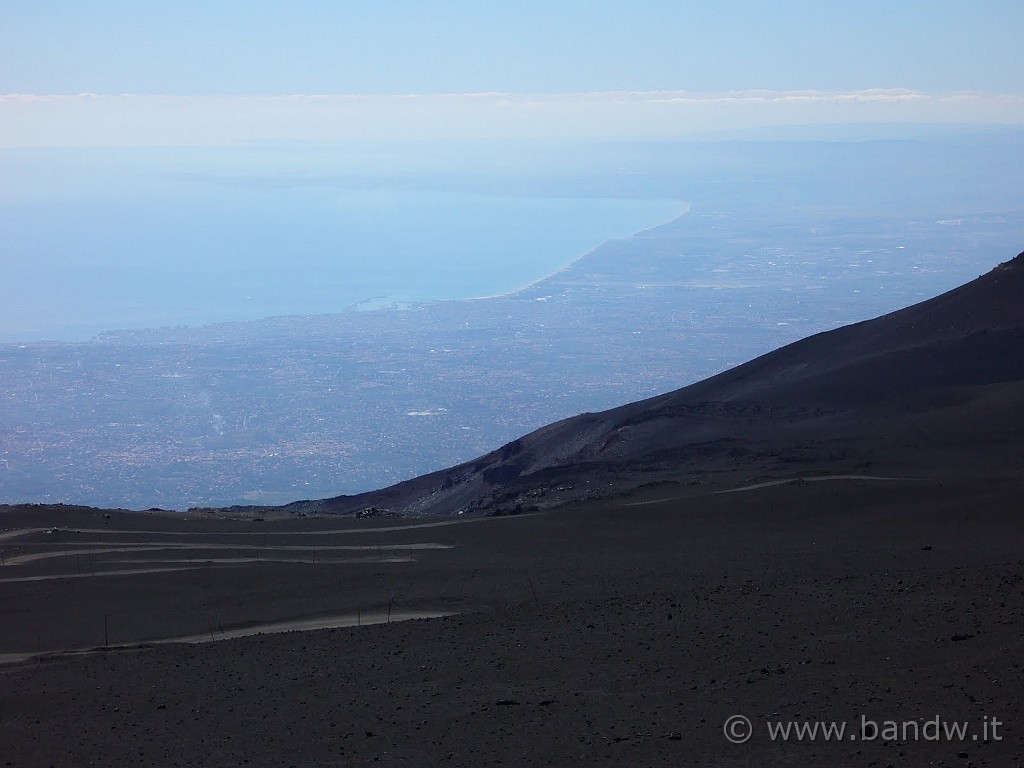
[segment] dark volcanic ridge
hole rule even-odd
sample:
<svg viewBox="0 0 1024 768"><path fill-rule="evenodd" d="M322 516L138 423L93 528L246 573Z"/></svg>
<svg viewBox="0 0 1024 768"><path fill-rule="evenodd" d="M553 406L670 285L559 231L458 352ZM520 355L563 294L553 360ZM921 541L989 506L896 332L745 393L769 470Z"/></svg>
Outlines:
<svg viewBox="0 0 1024 768"><path fill-rule="evenodd" d="M477 513L507 514L546 508L570 501L620 496L649 485L734 487L760 481L825 475L978 477L1020 475L1024 460L1024 252L978 279L937 297L878 318L808 337L706 380L666 394L599 413L586 413L548 425L473 461L364 494L293 503L279 509L293 513L358 513L370 507L402 515Z"/></svg>

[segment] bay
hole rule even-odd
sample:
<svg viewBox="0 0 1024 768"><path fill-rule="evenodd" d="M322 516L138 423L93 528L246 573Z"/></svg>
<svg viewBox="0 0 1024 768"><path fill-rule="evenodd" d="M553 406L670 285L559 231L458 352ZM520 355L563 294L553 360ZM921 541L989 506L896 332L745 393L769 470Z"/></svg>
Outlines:
<svg viewBox="0 0 1024 768"><path fill-rule="evenodd" d="M624 237L670 220L685 210L685 204L677 200L501 194L427 188L411 189L382 182L354 190L327 184L266 184L222 183L214 179L153 177L121 189L111 185L113 171L107 167L90 195L87 177L80 172L74 180L75 193L8 199L0 203L0 263L4 275L0 308L0 342L48 340L81 341L107 330L216 323L285 315L338 312L362 304L373 305L489 295L513 290L554 272L609 239Z"/></svg>

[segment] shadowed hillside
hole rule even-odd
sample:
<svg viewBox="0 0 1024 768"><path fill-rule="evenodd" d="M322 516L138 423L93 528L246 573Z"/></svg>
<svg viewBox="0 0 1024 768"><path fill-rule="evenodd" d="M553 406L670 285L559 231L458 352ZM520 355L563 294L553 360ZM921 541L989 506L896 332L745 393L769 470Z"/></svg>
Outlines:
<svg viewBox="0 0 1024 768"><path fill-rule="evenodd" d="M1020 473L1024 464L1024 264L1023 253L972 282L940 296L887 315L804 339L713 377L677 391L596 414L584 414L546 426L476 460L371 493L289 505L290 510L349 513L373 506L405 514L474 512L509 513L585 498L616 496L651 483L731 487L746 482L830 473L894 476L1002 476Z"/></svg>

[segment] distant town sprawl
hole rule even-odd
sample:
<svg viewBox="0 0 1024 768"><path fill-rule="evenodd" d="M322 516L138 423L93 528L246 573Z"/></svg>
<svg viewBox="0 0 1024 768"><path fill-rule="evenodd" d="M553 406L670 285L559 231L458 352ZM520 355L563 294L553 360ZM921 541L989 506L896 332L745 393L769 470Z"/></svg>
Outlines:
<svg viewBox="0 0 1024 768"><path fill-rule="evenodd" d="M469 459L550 421L675 389L807 335L905 306L977 275L1019 244L1024 217L975 215L951 223L901 218L779 221L732 216L696 208L688 216L634 238L607 243L560 274L506 297L200 327L112 333L83 344L38 343L0 346L0 502L66 502L138 508L285 502L368 490Z"/></svg>

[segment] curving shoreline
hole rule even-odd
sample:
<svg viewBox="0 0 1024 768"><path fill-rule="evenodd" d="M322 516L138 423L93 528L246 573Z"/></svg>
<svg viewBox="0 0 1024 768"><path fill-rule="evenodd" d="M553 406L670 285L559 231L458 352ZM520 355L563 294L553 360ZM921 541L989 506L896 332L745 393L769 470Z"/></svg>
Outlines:
<svg viewBox="0 0 1024 768"><path fill-rule="evenodd" d="M605 241L552 272L526 284L505 292L480 296L462 298L442 299L437 301L477 302L493 299L514 297L562 274L603 247L608 243L620 240L626 241L643 235L654 230L674 223L690 213L692 208L689 202L680 200L679 202L684 206L684 210L669 219L621 238L613 238Z"/></svg>

